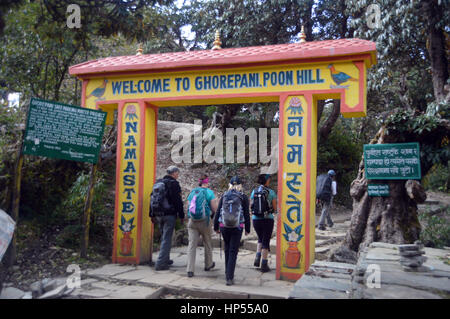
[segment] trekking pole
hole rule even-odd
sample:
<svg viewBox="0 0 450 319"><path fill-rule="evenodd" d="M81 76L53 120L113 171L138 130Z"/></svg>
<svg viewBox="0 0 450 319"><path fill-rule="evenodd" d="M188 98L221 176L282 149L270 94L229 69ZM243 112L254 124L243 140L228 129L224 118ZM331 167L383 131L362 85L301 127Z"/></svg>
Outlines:
<svg viewBox="0 0 450 319"><path fill-rule="evenodd" d="M219 232L219 236L220 248L220 259L222 259L222 251L221 236L221 232Z"/></svg>

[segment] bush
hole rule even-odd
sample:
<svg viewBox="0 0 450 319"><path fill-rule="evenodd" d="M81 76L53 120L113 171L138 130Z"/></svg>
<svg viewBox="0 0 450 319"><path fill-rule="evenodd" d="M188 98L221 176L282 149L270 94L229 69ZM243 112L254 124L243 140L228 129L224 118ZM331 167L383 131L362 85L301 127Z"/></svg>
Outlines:
<svg viewBox="0 0 450 319"><path fill-rule="evenodd" d="M55 211L52 221L59 224L63 229L61 233L57 235L57 242L60 246L73 248L77 248L80 243L80 238L82 231L82 224L84 209L89 183L90 175L82 172L77 179L68 192L67 196L62 203ZM114 212L105 205L106 189L105 179L103 173L98 172L96 178L96 182L94 186L94 195L92 205L90 232L90 243L108 243L111 231L108 225L108 221L112 221Z"/></svg>
<svg viewBox="0 0 450 319"><path fill-rule="evenodd" d="M419 219L421 223L423 228L420 235L420 239L427 247L442 248L445 246L450 246L450 208L448 207L444 212L444 216L442 217L435 215L430 215L430 213L426 211L419 214Z"/></svg>
<svg viewBox="0 0 450 319"><path fill-rule="evenodd" d="M437 164L432 167L427 175L423 178L423 184L426 190L432 190L446 192L450 192L450 167L448 164L446 167L440 164Z"/></svg>
<svg viewBox="0 0 450 319"><path fill-rule="evenodd" d="M351 182L356 178L358 170L358 166L361 159L362 151L362 145L357 143L352 139L351 132L345 128L342 122L338 119L327 139L318 145L317 160L317 175L325 173L332 168L336 173L337 189L338 192L335 198L335 202L348 207L352 206L352 200L349 193Z"/></svg>

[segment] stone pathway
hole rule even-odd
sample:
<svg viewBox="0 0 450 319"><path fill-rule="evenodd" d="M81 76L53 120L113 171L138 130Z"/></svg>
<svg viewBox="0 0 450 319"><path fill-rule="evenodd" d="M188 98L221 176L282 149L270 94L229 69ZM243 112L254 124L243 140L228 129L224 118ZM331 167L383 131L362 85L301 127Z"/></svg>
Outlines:
<svg viewBox="0 0 450 319"><path fill-rule="evenodd" d="M204 272L204 251L202 247L198 248L197 254L195 275L191 278L187 277L186 268L186 247L172 248L171 257L175 261L170 269L165 271L155 271L153 267L145 265L136 266L130 265L109 264L97 269L84 270L82 274L81 288L76 289L64 298L132 298L136 299L160 298L164 299L166 295L185 295L195 298L228 298L237 299L260 298L287 298L294 284L290 282L275 280L275 270L263 274L253 266L254 252L240 249L235 274L235 286L225 286L224 261L223 253L221 260L219 249L214 249L213 257L217 266L209 272ZM273 269L275 260L271 260L271 266ZM152 258L157 259L156 252Z"/></svg>
<svg viewBox="0 0 450 319"><path fill-rule="evenodd" d="M389 298L404 299L450 299L450 249L442 249L424 248L427 259L423 266L428 268L428 272L410 272L404 271L400 263L401 256L399 254L397 245L382 243L373 243L360 255L357 265L318 261L310 267L310 271L297 281L289 297L302 299L319 298L340 299L344 298L361 299L385 299Z"/></svg>
<svg viewBox="0 0 450 319"><path fill-rule="evenodd" d="M213 238L215 269L208 272L204 272L204 250L201 246L197 248L196 269L194 278L188 278L186 273L187 255L187 246L173 247L170 258L175 261L170 270L164 271L157 271L147 265L129 265L109 264L97 269L91 269L81 270L81 288L69 289L63 286L67 278L58 278L58 286L44 291L38 297L49 298L104 298L108 299L125 298L137 299L198 298L287 298L295 283L275 280L276 230L271 242L271 253L269 257L269 265L273 270L268 273L262 273L257 269L253 265L257 242L257 237L252 227L252 232L247 236L243 236L242 246L239 252L235 275L235 286L225 286L224 261L224 255L220 251L220 243L219 236L214 233ZM316 260L326 259L331 246L338 244L345 236L348 218L335 219L335 226L325 231L316 230ZM12 287L8 287L2 291L0 298L10 298L15 299L36 297L34 292L25 292ZM154 252L153 260L156 260L158 253Z"/></svg>

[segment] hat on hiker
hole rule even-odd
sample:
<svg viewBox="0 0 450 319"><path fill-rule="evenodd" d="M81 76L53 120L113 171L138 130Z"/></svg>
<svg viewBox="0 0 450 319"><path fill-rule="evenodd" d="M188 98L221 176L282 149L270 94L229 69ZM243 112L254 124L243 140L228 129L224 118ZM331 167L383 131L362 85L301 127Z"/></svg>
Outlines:
<svg viewBox="0 0 450 319"><path fill-rule="evenodd" d="M201 187L202 184L209 184L209 177L207 175L203 175L202 178L199 179L199 183Z"/></svg>
<svg viewBox="0 0 450 319"><path fill-rule="evenodd" d="M242 184L242 183L238 176L233 176L230 181L230 184L233 185L238 185Z"/></svg>
<svg viewBox="0 0 450 319"><path fill-rule="evenodd" d="M333 176L337 175L336 174L334 170L329 170L328 173L328 175Z"/></svg>
<svg viewBox="0 0 450 319"><path fill-rule="evenodd" d="M169 166L166 171L168 172L166 173L170 175L176 172L179 172L179 168L175 166Z"/></svg>

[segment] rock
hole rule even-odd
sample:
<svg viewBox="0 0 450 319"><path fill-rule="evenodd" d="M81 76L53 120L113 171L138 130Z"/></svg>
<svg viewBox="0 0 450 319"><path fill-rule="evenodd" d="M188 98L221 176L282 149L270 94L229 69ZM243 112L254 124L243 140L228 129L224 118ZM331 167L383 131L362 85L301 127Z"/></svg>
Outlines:
<svg viewBox="0 0 450 319"><path fill-rule="evenodd" d="M0 295L0 299L21 299L25 294L25 292L16 288L12 287L8 287L3 289Z"/></svg>
<svg viewBox="0 0 450 319"><path fill-rule="evenodd" d="M44 292L48 292L57 288L57 284L56 280L47 278L46 278L42 280L42 287Z"/></svg>
<svg viewBox="0 0 450 319"><path fill-rule="evenodd" d="M413 257L420 256L424 254L425 254L425 252L421 250L417 251L405 251L399 252L400 256L405 257Z"/></svg>
<svg viewBox="0 0 450 319"><path fill-rule="evenodd" d="M28 293L27 291L21 299L33 299L32 293L30 290Z"/></svg>
<svg viewBox="0 0 450 319"><path fill-rule="evenodd" d="M352 264L356 264L357 262L357 253L344 246L340 246L335 250L331 252L330 259L331 261L336 262Z"/></svg>
<svg viewBox="0 0 450 319"><path fill-rule="evenodd" d="M188 245L189 242L188 237L188 233L187 228L184 228L180 229L174 233L172 241L173 245L177 247L179 246Z"/></svg>
<svg viewBox="0 0 450 319"><path fill-rule="evenodd" d="M381 248L397 250L397 244L393 244L381 242L372 242L369 246L369 248Z"/></svg>
<svg viewBox="0 0 450 319"><path fill-rule="evenodd" d="M399 252L410 251L418 251L420 250L418 245L414 244L406 244L402 245L397 245Z"/></svg>
<svg viewBox="0 0 450 319"><path fill-rule="evenodd" d="M32 283L29 288L30 289L32 293L32 297L35 298L36 298L43 294L43 292L42 281L35 281L37 282Z"/></svg>
<svg viewBox="0 0 450 319"><path fill-rule="evenodd" d="M419 247L419 250L422 250L424 248L424 244L419 240L418 240L413 243Z"/></svg>
<svg viewBox="0 0 450 319"><path fill-rule="evenodd" d="M403 270L407 272L428 272L432 270L429 267L425 266L414 267L402 266Z"/></svg>
<svg viewBox="0 0 450 319"><path fill-rule="evenodd" d="M418 267L422 265L427 259L427 257L423 256L416 256L418 257L406 258L402 258L401 257L400 262L402 266L413 267Z"/></svg>
<svg viewBox="0 0 450 319"><path fill-rule="evenodd" d="M423 187L418 181L414 180L408 180L405 184L405 186L408 196L415 201L415 202L420 204L425 202L427 195Z"/></svg>
<svg viewBox="0 0 450 319"><path fill-rule="evenodd" d="M39 297L39 299L53 299L60 298L64 293L66 289L66 285L62 285L53 290L50 291Z"/></svg>

